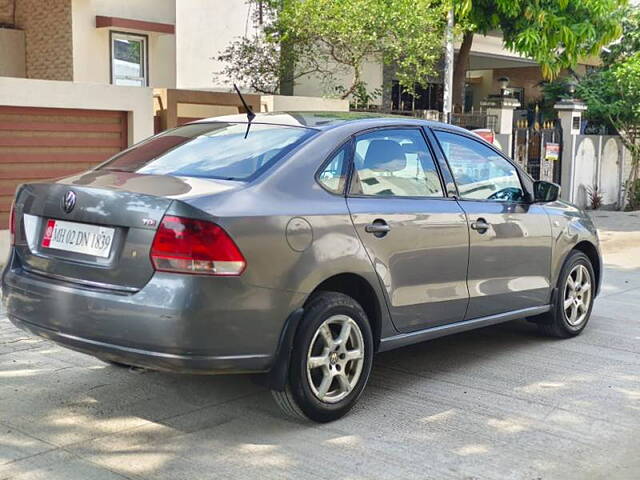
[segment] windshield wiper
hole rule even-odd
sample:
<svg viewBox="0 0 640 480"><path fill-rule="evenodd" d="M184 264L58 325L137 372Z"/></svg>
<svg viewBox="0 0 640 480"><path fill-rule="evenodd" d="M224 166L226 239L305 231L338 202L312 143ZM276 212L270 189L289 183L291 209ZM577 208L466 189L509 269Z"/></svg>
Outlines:
<svg viewBox="0 0 640 480"><path fill-rule="evenodd" d="M256 115L249 106L246 102L236 84L234 83L233 85L247 113L247 118L248 122L247 127L244 138L246 139L248 135L251 125L251 123L256 116Z"/></svg>

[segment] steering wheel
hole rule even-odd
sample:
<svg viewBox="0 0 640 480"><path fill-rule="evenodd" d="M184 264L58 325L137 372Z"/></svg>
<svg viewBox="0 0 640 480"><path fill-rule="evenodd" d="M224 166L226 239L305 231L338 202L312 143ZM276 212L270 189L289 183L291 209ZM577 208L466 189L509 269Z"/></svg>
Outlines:
<svg viewBox="0 0 640 480"><path fill-rule="evenodd" d="M518 201L522 199L522 190L516 187L508 187L497 191L488 197L488 200Z"/></svg>

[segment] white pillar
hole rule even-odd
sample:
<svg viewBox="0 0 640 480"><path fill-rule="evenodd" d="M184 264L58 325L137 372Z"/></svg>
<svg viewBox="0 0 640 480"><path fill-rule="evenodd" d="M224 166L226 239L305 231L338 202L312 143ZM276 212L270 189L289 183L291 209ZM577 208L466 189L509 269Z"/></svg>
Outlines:
<svg viewBox="0 0 640 480"><path fill-rule="evenodd" d="M513 138L513 120L514 110L521 106L516 98L498 95L491 95L485 101L481 102L481 106L485 107L487 115L497 116L495 134L507 135L507 141L503 148L504 153L511 157Z"/></svg>
<svg viewBox="0 0 640 480"><path fill-rule="evenodd" d="M445 53L444 58L445 62L444 77L443 108L443 116L442 121L446 123L451 123L451 118L453 101L452 97L453 91L454 55L454 11L453 7L449 9L447 16L447 24L445 30Z"/></svg>
<svg viewBox="0 0 640 480"><path fill-rule="evenodd" d="M561 187L561 198L570 202L574 202L576 196L575 185L577 138L580 133L582 122L582 114L587 108L586 104L580 100L572 99L565 99L553 106L557 110L562 130Z"/></svg>

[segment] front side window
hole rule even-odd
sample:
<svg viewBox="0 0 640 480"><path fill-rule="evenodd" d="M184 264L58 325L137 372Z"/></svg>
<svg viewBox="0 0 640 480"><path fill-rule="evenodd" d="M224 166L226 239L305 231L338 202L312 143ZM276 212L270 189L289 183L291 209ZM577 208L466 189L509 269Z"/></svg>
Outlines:
<svg viewBox="0 0 640 480"><path fill-rule="evenodd" d="M244 123L217 123L198 123L182 126L155 136L119 154L99 168L103 169L148 174L212 178L232 180L247 180L259 171L273 164L314 133L311 129L262 124L253 124L245 138L248 126Z"/></svg>
<svg viewBox="0 0 640 480"><path fill-rule="evenodd" d="M356 195L379 196L427 197L442 197L443 193L439 176L433 157L420 130L416 129L384 129L361 135L356 138L354 157L354 172L351 193Z"/></svg>
<svg viewBox="0 0 640 480"><path fill-rule="evenodd" d="M471 200L516 201L524 201L524 195L521 183L516 168L509 162L490 148L477 141L461 135L439 131L434 132L447 158L459 191L460 198Z"/></svg>
<svg viewBox="0 0 640 480"><path fill-rule="evenodd" d="M147 37L139 35L111 32L111 62L112 84L126 86L148 86L147 57Z"/></svg>

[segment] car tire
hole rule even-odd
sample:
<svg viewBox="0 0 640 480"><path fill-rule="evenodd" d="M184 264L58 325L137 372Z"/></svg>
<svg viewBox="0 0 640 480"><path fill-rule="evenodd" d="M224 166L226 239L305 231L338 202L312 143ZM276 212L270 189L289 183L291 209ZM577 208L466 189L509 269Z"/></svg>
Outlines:
<svg viewBox="0 0 640 480"><path fill-rule="evenodd" d="M596 289L596 279L591 261L585 254L579 251L572 251L566 260L559 277L555 296L551 310L547 313L531 319L538 324L539 331L545 335L558 338L569 338L579 335L584 329L589 321L593 306L594 296Z"/></svg>
<svg viewBox="0 0 640 480"><path fill-rule="evenodd" d="M360 305L353 298L338 292L321 292L310 299L305 308L305 312L295 336L291 355L288 379L284 391L272 391L273 396L284 413L290 416L322 423L336 420L343 416L356 404L366 385L371 371L373 360L373 339L371 327L366 314Z"/></svg>

